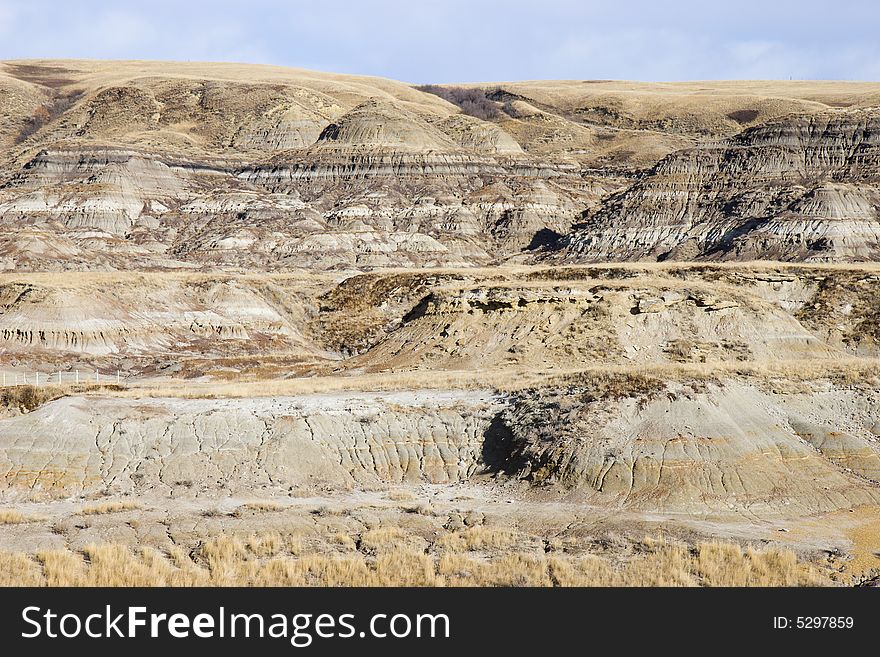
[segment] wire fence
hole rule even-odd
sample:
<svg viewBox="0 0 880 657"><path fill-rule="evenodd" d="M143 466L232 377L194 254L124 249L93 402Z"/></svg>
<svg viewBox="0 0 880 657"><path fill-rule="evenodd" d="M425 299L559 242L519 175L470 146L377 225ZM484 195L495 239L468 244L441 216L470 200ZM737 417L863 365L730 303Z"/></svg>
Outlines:
<svg viewBox="0 0 880 657"><path fill-rule="evenodd" d="M1 387L30 385L35 386L56 386L88 384L112 384L123 385L126 381L120 370L109 372L97 370L72 370L52 372L4 371L0 372L0 383Z"/></svg>

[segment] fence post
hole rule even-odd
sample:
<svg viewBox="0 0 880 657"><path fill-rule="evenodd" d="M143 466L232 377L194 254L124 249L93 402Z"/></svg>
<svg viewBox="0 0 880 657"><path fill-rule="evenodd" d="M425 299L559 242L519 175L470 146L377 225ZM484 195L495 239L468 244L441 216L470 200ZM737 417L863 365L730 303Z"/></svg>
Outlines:
<svg viewBox="0 0 880 657"><path fill-rule="evenodd" d="M79 384L79 371L77 370L75 370L75 383L78 384Z"/></svg>

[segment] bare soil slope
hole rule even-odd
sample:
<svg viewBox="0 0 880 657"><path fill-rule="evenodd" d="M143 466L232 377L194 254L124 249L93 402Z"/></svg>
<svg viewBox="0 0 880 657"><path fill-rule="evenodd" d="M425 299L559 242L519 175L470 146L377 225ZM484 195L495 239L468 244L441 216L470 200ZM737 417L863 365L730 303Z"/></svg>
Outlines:
<svg viewBox="0 0 880 657"><path fill-rule="evenodd" d="M178 513L166 522L174 541L192 541L188 524L233 498L258 497L290 508L289 517L311 513L300 497L353 509L393 486L436 501L441 507L466 513L491 513L500 527L525 526L536 536L582 537L585 530L562 519L582 515L594 536L664 532L691 542L710 535L789 546L813 558L821 547L849 554L862 517L839 515L880 506L880 367L872 301L879 279L875 267L763 265L649 265L479 268L374 272L346 278L300 274L167 274L6 275L1 282L5 331L1 367L8 380L41 372L44 388L7 387L0 421L2 497L8 508L59 518L71 499L134 500ZM93 389L72 383L73 369L89 374L96 367L107 386ZM102 525L92 535L120 540L115 524ZM63 384L44 385L61 370ZM58 531L74 537L82 530L61 527ZM161 549L169 539L164 533L153 541ZM162 306L167 320L150 319ZM814 523L830 518L820 532Z"/></svg>
<svg viewBox="0 0 880 657"><path fill-rule="evenodd" d="M876 118L880 86L874 83L740 82L656 84L592 81L492 83L473 87L491 113L477 118L426 88L389 80L248 65L36 60L0 63L0 223L0 268L16 270L153 270L238 267L363 270L393 266L473 266L534 257L535 249L560 249L567 260L734 258L871 260L877 257Z"/></svg>

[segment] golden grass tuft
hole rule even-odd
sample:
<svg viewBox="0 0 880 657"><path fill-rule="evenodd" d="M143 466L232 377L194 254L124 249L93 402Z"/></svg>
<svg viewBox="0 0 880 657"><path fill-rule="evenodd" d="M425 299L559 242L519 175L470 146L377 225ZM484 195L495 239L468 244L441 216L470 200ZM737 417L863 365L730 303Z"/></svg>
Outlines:
<svg viewBox="0 0 880 657"><path fill-rule="evenodd" d="M406 533L398 527L387 526L370 530L364 533L361 537L361 548L366 550L379 551L394 549L400 545L407 537Z"/></svg>
<svg viewBox="0 0 880 657"><path fill-rule="evenodd" d="M288 546L285 541L276 531L268 534L251 536L247 540L247 546L251 553L259 557L270 557L276 555Z"/></svg>
<svg viewBox="0 0 880 657"><path fill-rule="evenodd" d="M86 567L81 555L60 549L50 551L38 552L35 559L42 565L44 581L47 586L87 586ZM120 581L120 586L126 585Z"/></svg>
<svg viewBox="0 0 880 657"><path fill-rule="evenodd" d="M44 518L35 516L28 516L16 510L10 509L0 509L0 525L12 525L23 524L33 522L39 522L45 519Z"/></svg>
<svg viewBox="0 0 880 657"><path fill-rule="evenodd" d="M445 534L438 538L436 542L438 549L453 552L484 550L492 549L497 550L510 548L517 543L518 537L516 532L509 529L495 528L478 525L458 531Z"/></svg>
<svg viewBox="0 0 880 657"><path fill-rule="evenodd" d="M25 586L45 586L47 582L39 563L26 555L17 553L0 553L0 587Z"/></svg>
<svg viewBox="0 0 880 657"><path fill-rule="evenodd" d="M354 550L356 547L356 542L349 535L339 532L334 534L330 538L331 542L337 544L342 548L348 550Z"/></svg>
<svg viewBox="0 0 880 657"><path fill-rule="evenodd" d="M79 515L100 515L141 509L141 505L136 502L127 500L121 501L111 501L98 503L84 506L79 512Z"/></svg>
<svg viewBox="0 0 880 657"><path fill-rule="evenodd" d="M738 545L713 542L698 546L695 567L695 571L703 583L710 586L783 586L819 584L821 579L817 572L806 570L798 562L795 554L789 551L775 550L758 551L752 548L743 549Z"/></svg>
<svg viewBox="0 0 880 657"><path fill-rule="evenodd" d="M248 511L257 513L268 512L275 512L283 510L284 506L277 502L270 500L260 500L256 501L248 502L239 506L236 510L233 515L239 516Z"/></svg>

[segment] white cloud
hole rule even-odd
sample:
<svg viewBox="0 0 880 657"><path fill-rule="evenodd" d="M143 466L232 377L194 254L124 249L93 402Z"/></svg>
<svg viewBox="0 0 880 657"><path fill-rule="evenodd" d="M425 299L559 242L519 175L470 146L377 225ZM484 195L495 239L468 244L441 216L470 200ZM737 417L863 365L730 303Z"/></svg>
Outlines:
<svg viewBox="0 0 880 657"><path fill-rule="evenodd" d="M836 0L833 14L818 0L743 0L715 3L697 0L606 2L595 0L437 0L338 0L334 3L290 0L202 1L158 0L122 3L100 0L56 4L41 0L18 3L0 0L0 58L33 57L76 57L251 61L385 76L417 82L497 80L532 78L617 78L659 80L729 78L879 78L880 47L876 37L880 24L880 12L874 0Z"/></svg>

